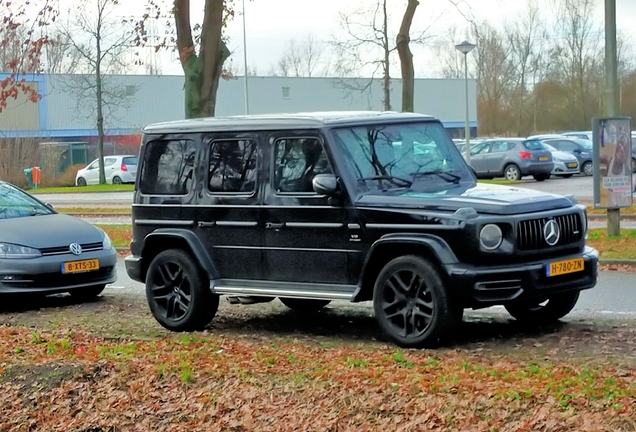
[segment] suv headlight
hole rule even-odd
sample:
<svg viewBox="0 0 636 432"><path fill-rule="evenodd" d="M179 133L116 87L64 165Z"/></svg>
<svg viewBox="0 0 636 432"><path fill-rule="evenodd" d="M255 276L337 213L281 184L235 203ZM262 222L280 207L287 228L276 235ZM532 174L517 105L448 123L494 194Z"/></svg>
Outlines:
<svg viewBox="0 0 636 432"><path fill-rule="evenodd" d="M503 234L501 229L498 225L494 224L488 224L481 229L479 237L480 243L484 249L488 250L492 250L497 249L501 245L503 238Z"/></svg>
<svg viewBox="0 0 636 432"><path fill-rule="evenodd" d="M29 247L14 244L4 243L0 243L0 259L21 259L36 258L42 256L40 251L36 249Z"/></svg>

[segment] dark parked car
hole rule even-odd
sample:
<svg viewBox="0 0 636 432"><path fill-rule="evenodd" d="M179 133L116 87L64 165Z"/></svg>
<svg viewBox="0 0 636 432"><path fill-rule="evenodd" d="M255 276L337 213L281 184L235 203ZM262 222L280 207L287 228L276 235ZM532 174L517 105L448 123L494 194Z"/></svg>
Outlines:
<svg viewBox="0 0 636 432"><path fill-rule="evenodd" d="M465 309L504 305L515 318L535 324L564 317L576 304L580 291L596 285L598 252L586 246L587 218L585 207L566 197L502 185L479 184L439 120L419 114L363 112L231 117L179 121L148 126L143 131L139 174L134 192L132 254L125 259L129 277L145 283L149 307L159 324L175 332L204 328L214 317L222 294L234 303L252 303L279 299L288 307L306 312L323 308L333 300L372 301L379 326L397 344L408 347L431 346L452 334Z"/></svg>
<svg viewBox="0 0 636 432"><path fill-rule="evenodd" d="M497 138L484 141L471 148L470 163L479 177L487 178L504 177L509 180L519 180L522 176L532 175L538 182L549 178L554 167L553 157L551 152L538 140L529 140L521 138Z"/></svg>
<svg viewBox="0 0 636 432"><path fill-rule="evenodd" d="M51 207L41 202L24 191L10 184L0 181L0 294L47 294L65 292L82 299L86 299L99 295L108 283L116 282L116 252L104 231L84 221L55 212Z"/></svg>
<svg viewBox="0 0 636 432"><path fill-rule="evenodd" d="M562 137L564 138L546 138L542 140L561 151L572 153L578 159L581 173L583 173L587 176L593 176L593 145L591 141L583 139Z"/></svg>

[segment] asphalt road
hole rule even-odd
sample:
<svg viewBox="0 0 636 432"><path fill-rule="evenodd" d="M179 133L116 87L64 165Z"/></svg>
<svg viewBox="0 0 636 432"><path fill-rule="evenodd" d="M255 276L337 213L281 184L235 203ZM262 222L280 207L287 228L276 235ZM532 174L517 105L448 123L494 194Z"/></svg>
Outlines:
<svg viewBox="0 0 636 432"><path fill-rule="evenodd" d="M575 310L568 317L579 317L583 318L603 316L610 317L636 319L636 272L602 271L597 286L592 289L583 291ZM118 282L107 287L107 292L111 294L124 293L144 296L144 285L138 282L132 281L126 274L123 259L118 260ZM501 306L478 311L482 314L496 314L507 313ZM358 307L372 308L370 301L355 305ZM352 307L351 303L337 301L332 303L335 305L339 303ZM236 307L258 307L258 305L244 306L236 305Z"/></svg>

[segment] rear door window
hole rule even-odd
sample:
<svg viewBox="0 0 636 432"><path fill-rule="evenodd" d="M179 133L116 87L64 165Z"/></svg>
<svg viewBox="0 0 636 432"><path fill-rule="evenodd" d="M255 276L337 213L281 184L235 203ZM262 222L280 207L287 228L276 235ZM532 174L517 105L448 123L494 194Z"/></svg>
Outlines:
<svg viewBox="0 0 636 432"><path fill-rule="evenodd" d="M152 141L147 144L144 155L140 187L141 193L153 195L186 195L191 191L196 151L193 141L189 140L171 140L167 141Z"/></svg>

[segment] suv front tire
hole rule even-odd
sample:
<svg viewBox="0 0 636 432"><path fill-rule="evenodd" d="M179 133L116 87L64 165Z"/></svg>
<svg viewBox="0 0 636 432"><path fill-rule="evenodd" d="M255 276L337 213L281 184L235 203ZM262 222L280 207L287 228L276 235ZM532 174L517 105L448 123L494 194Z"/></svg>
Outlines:
<svg viewBox="0 0 636 432"><path fill-rule="evenodd" d="M435 266L429 261L417 255L409 255L396 258L386 264L376 279L373 300L376 319L383 332L401 347L411 348L435 347L443 340L462 319L463 309L454 304Z"/></svg>

